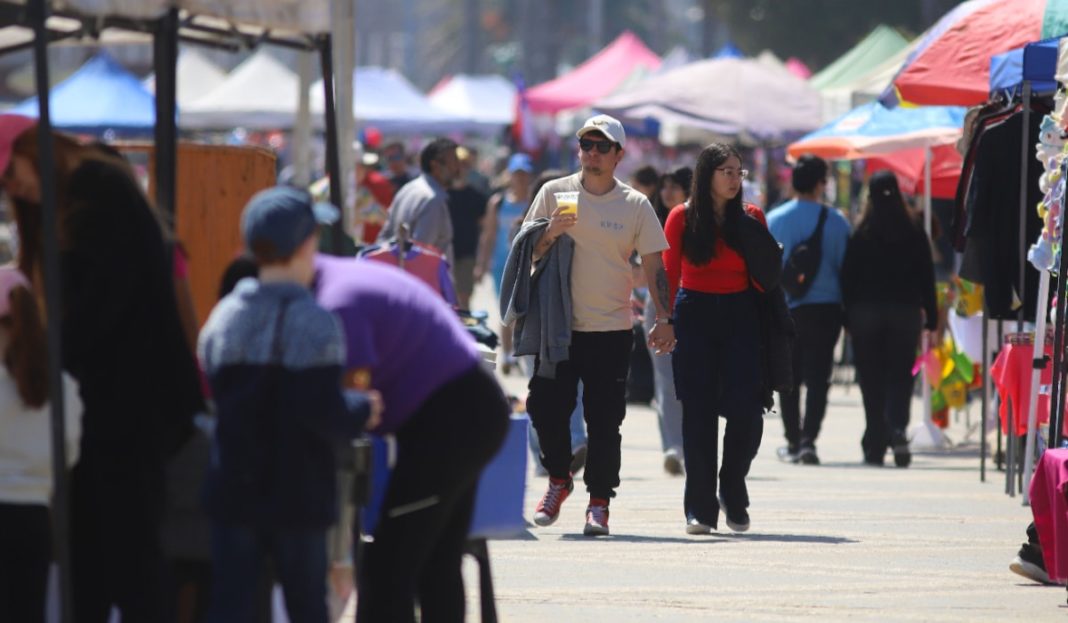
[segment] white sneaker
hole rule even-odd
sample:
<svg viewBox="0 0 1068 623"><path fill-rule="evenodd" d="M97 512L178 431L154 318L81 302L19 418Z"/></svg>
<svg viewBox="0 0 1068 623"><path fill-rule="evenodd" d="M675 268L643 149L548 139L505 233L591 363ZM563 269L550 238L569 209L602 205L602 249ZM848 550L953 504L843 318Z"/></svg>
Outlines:
<svg viewBox="0 0 1068 623"><path fill-rule="evenodd" d="M695 517L688 520L686 527L686 533L690 535L706 535L712 533L714 529L712 526L699 522Z"/></svg>
<svg viewBox="0 0 1068 623"><path fill-rule="evenodd" d="M677 476L684 475L684 465L681 452L676 448L671 448L664 453L663 464L664 470L669 474Z"/></svg>

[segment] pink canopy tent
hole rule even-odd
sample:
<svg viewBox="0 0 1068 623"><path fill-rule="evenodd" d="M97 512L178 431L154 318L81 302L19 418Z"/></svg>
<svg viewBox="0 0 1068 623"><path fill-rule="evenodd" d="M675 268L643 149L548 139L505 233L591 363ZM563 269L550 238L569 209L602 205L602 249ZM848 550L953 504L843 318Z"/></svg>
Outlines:
<svg viewBox="0 0 1068 623"><path fill-rule="evenodd" d="M596 101L614 92L638 71L655 71L661 65L661 59L630 31L626 31L595 55L569 73L531 88L525 92L525 100L531 111L537 113L553 114L564 110L587 107Z"/></svg>

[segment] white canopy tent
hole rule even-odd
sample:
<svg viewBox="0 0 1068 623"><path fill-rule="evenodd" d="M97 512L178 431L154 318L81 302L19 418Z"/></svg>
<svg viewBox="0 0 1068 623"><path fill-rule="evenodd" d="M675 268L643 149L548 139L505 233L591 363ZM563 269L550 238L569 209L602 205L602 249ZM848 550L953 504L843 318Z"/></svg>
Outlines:
<svg viewBox="0 0 1068 623"><path fill-rule="evenodd" d="M375 67L358 67L354 73L353 113L358 126L372 126L385 133L396 134L412 134L461 131L478 131L481 125L475 120L443 109L435 105L402 75L394 70ZM312 88L310 105L313 113L318 114L323 108L323 99L321 83L316 83Z"/></svg>
<svg viewBox="0 0 1068 623"><path fill-rule="evenodd" d="M514 84L502 76L496 75L476 75L458 74L449 79L446 83L432 91L429 95L430 103L445 111L470 119L477 123L497 129L515 122L517 90Z"/></svg>
<svg viewBox="0 0 1068 623"><path fill-rule="evenodd" d="M231 129L237 127L260 129L291 128L295 123L299 93L299 78L296 73L277 60L268 50L261 48L232 71L221 84L205 95L182 107L180 111L180 126L187 129Z"/></svg>
<svg viewBox="0 0 1068 623"><path fill-rule="evenodd" d="M182 50L178 58L176 69L177 87L177 103L180 108L187 106L211 92L226 80L227 74L224 70L210 60L200 51L191 48ZM144 80L144 85L150 92L155 93L155 75L153 74Z"/></svg>

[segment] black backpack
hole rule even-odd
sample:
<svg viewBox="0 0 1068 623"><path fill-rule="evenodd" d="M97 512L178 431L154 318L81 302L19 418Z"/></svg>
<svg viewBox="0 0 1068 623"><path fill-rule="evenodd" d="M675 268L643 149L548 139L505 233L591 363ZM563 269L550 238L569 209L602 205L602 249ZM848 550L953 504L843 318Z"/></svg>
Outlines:
<svg viewBox="0 0 1068 623"><path fill-rule="evenodd" d="M823 229L828 215L828 208L823 206L815 229L809 238L794 247L787 258L783 269L782 286L791 299L798 299L803 297L808 291L818 274L821 262L821 253Z"/></svg>

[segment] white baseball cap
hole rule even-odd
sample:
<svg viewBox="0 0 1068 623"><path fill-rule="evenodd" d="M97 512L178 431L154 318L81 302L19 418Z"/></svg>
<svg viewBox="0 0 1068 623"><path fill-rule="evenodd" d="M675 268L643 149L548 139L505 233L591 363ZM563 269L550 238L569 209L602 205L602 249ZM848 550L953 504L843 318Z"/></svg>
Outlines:
<svg viewBox="0 0 1068 623"><path fill-rule="evenodd" d="M586 120L582 128L577 131L576 136L581 139L584 135L592 131L597 131L603 134L608 139L617 143L623 148L625 145L625 133L622 124L616 119L608 115L603 114L592 117Z"/></svg>

